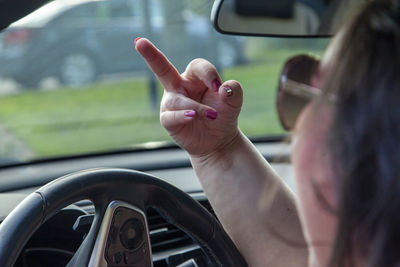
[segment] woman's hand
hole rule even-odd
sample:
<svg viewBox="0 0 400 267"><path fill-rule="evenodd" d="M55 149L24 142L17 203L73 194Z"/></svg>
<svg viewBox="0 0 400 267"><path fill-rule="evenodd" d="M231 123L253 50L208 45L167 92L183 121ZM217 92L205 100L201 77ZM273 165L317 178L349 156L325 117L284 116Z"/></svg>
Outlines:
<svg viewBox="0 0 400 267"><path fill-rule="evenodd" d="M227 81L221 85L221 79L215 67L209 62L203 59L194 59L187 67L184 73L180 75L175 68L168 60L163 53L159 50L148 40L140 37L135 43L137 51L141 54L164 88L164 93L161 104L160 119L161 123L178 145L185 149L191 156L206 156L214 152L225 148L239 136L238 119L242 103L242 90L240 84L235 81Z"/></svg>
<svg viewBox="0 0 400 267"><path fill-rule="evenodd" d="M137 49L165 88L161 106L161 122L175 141L191 155L191 163L208 198L224 227L250 266L285 266L307 266L307 245L302 250L285 242L270 233L270 229L279 229L287 239L301 244L305 243L294 199L291 193L253 145L238 129L237 122L242 102L242 92L240 84L234 81L228 81L221 85L221 80L214 66L205 60L197 59L191 62L181 76L166 57L146 39L140 39L136 44ZM266 196L273 199L270 204L260 205ZM274 195L269 194L272 188Z"/></svg>

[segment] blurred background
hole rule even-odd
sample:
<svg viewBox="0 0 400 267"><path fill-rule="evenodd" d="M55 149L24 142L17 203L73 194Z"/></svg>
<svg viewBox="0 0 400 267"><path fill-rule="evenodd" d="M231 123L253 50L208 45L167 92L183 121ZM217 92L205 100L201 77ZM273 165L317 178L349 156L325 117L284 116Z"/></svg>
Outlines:
<svg viewBox="0 0 400 267"><path fill-rule="evenodd" d="M244 104L239 123L242 130L250 137L262 138L285 134L279 125L275 109L275 97L278 75L283 64L291 55L307 52L321 57L329 39L293 39L242 37L222 35L213 30L209 17L213 1L209 0L54 0L30 15L13 24L0 34L0 162L22 162L27 160L155 146L171 140L159 124L158 112L163 90L134 49L135 37L147 37L155 43L181 72L192 59L199 57L208 59L219 69L224 80L233 79L240 81L244 89Z"/></svg>

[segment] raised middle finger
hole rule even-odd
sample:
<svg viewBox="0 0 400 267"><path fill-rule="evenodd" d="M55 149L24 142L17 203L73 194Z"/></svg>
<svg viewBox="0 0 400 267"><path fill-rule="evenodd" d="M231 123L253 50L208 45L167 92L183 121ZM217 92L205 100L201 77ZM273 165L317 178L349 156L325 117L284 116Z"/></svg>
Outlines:
<svg viewBox="0 0 400 267"><path fill-rule="evenodd" d="M180 75L176 69L163 53L152 44L148 39L144 38L140 38L135 41L135 46L140 55L144 58L147 64L156 76L163 86L165 90L170 91L176 91L178 88L182 80Z"/></svg>

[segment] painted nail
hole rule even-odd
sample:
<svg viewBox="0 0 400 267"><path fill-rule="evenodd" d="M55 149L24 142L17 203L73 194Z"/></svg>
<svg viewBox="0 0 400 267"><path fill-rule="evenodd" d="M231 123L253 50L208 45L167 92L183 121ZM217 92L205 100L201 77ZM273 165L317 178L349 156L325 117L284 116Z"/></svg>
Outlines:
<svg viewBox="0 0 400 267"><path fill-rule="evenodd" d="M215 111L211 110L207 110L206 113L205 112L207 118L214 120L218 117L218 113Z"/></svg>
<svg viewBox="0 0 400 267"><path fill-rule="evenodd" d="M137 41L138 41L143 37L137 37L134 42L135 47L136 47Z"/></svg>
<svg viewBox="0 0 400 267"><path fill-rule="evenodd" d="M221 85L220 81L217 79L215 79L212 84L214 91L216 91L216 93Z"/></svg>
<svg viewBox="0 0 400 267"><path fill-rule="evenodd" d="M183 114L187 117L195 117L196 113L195 111L187 111Z"/></svg>

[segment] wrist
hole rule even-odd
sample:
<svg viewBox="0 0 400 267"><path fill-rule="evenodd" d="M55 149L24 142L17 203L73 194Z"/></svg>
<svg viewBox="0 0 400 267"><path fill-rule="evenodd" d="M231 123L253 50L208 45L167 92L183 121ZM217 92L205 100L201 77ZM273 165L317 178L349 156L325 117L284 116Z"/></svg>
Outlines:
<svg viewBox="0 0 400 267"><path fill-rule="evenodd" d="M224 142L208 153L200 154L189 154L192 163L195 168L198 167L208 165L206 166L218 165L219 168L228 169L231 167L233 159L233 155L235 155L235 151L239 149L245 142L246 138L244 134L238 128L237 131L229 138Z"/></svg>

